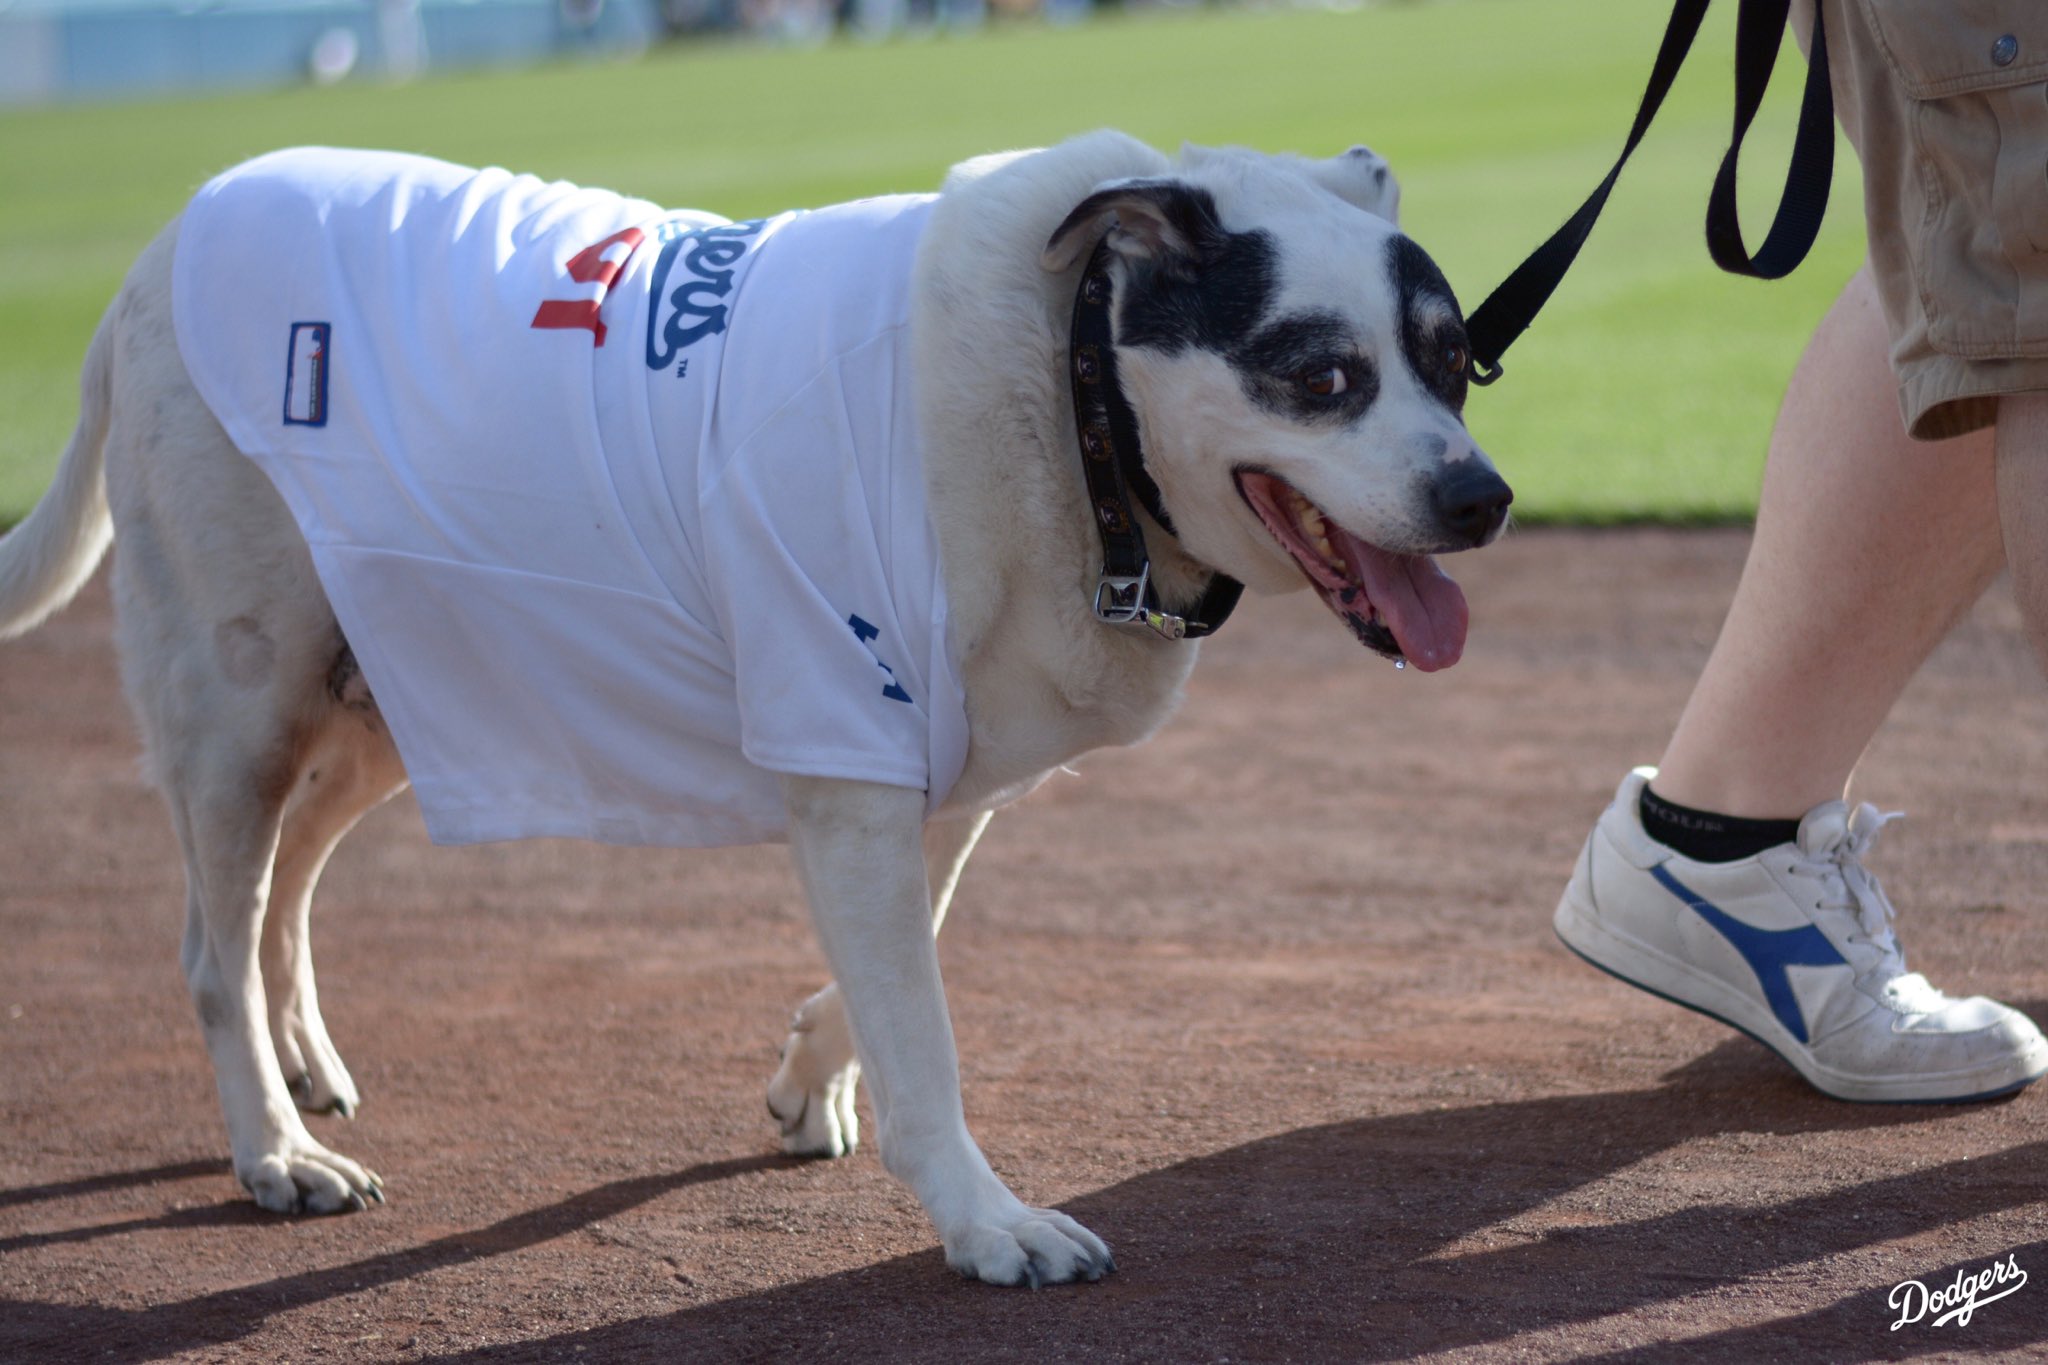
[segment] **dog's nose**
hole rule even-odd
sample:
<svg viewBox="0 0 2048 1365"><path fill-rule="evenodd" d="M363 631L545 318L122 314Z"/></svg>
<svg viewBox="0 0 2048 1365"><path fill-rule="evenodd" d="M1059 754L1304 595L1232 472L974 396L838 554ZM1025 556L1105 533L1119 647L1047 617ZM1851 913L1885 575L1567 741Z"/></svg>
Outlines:
<svg viewBox="0 0 2048 1365"><path fill-rule="evenodd" d="M1471 466L1450 471L1438 479L1432 492L1436 512L1448 535L1472 547L1484 545L1502 526L1513 498L1512 490L1496 472L1475 461Z"/></svg>

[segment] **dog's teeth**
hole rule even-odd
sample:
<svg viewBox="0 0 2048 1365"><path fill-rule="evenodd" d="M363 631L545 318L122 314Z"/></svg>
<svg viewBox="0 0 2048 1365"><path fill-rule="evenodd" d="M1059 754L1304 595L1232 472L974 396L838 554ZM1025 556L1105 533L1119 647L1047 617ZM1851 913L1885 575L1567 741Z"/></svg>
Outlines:
<svg viewBox="0 0 2048 1365"><path fill-rule="evenodd" d="M1330 537L1319 524L1314 532L1309 535L1310 542L1320 555L1324 564L1340 576L1348 576L1349 570L1348 565L1338 553Z"/></svg>
<svg viewBox="0 0 2048 1365"><path fill-rule="evenodd" d="M1298 524L1305 538L1318 551L1326 565L1341 574L1346 572L1347 566L1337 552L1331 540L1325 518L1314 506L1297 496L1295 510Z"/></svg>
<svg viewBox="0 0 2048 1365"><path fill-rule="evenodd" d="M1322 534L1325 528L1324 520L1318 508L1296 493L1293 497L1292 511L1296 523L1306 535L1312 538Z"/></svg>

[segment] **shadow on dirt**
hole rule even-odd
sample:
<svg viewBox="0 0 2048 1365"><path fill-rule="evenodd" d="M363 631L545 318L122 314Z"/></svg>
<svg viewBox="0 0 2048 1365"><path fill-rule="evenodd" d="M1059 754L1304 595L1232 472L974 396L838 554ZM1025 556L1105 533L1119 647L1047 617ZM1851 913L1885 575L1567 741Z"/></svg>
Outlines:
<svg viewBox="0 0 2048 1365"><path fill-rule="evenodd" d="M51 1232L0 1238L0 1256L24 1249L93 1241L120 1234L156 1231L260 1225L275 1220L248 1200L240 1199L229 1202L173 1209L157 1216L103 1223ZM187 1174L218 1174L229 1170L228 1163L191 1163Z"/></svg>
<svg viewBox="0 0 2048 1365"><path fill-rule="evenodd" d="M226 1173L231 1170L231 1163L224 1160L196 1160L67 1181L0 1191L0 1208L54 1201L120 1189Z"/></svg>
<svg viewBox="0 0 2048 1365"><path fill-rule="evenodd" d="M304 1273L139 1311L0 1300L0 1360L50 1359L61 1353L112 1361L151 1360L240 1338L271 1314L447 1267L513 1253L619 1215L680 1188L794 1163L787 1157L763 1155L702 1164L679 1172L615 1182L493 1224L338 1267ZM267 1217L244 1199L172 1212L156 1218L11 1239L16 1247L83 1240L139 1228L230 1224ZM221 1171L224 1162L196 1162L37 1189L97 1189ZM0 1201L16 1200L29 1191L0 1192Z"/></svg>
<svg viewBox="0 0 2048 1365"><path fill-rule="evenodd" d="M1108 1358L1327 1357L1373 1360L1502 1341L1530 1328L1583 1322L1765 1276L1795 1296L1800 1263L2048 1199L2048 1141L1769 1203L1700 1206L1628 1222L1575 1192L1681 1143L1723 1135L1839 1134L1846 1151L1859 1131L1929 1122L1950 1111L1939 1106L1851 1106L1818 1098L1752 1045L1733 1039L1645 1090L1443 1108L1297 1130L1167 1167L1069 1202L1066 1207L1119 1246L1120 1273L1099 1285L1032 1294L995 1291L950 1276L936 1250L708 1306L441 1359L468 1361L811 1358L952 1360L1020 1354ZM786 1164L757 1155L606 1185L486 1227L360 1261L140 1311L0 1302L0 1345L12 1359L73 1350L103 1360L142 1361L239 1339L270 1315L445 1267L514 1253L698 1184ZM1688 1358L1744 1360L1826 1342L1882 1358L1960 1347L1992 1351L2048 1341L2048 1317L2037 1304L2002 1313L1988 1306L1960 1343L1951 1331L1890 1331L1889 1280L1914 1276L1938 1287L1981 1266L1902 1266L1883 1286L1818 1309L1688 1343ZM219 1169L216 1162L188 1164L0 1195L7 1203ZM2048 1241L2014 1249L2020 1264L2048 1265ZM190 1212L223 1223L238 1205ZM72 1239L63 1231L21 1242Z"/></svg>
<svg viewBox="0 0 2048 1365"><path fill-rule="evenodd" d="M2039 1286L2026 1284L2012 1302L1981 1302L1978 1310L1951 1325L1933 1326L1928 1319L1941 1316L1939 1310L1893 1328L1914 1298L1893 1299L1893 1286L1877 1286L1816 1310L1690 1339L1683 1346L1685 1360L1744 1362L1792 1358L1819 1359L1839 1352L1836 1358L1895 1360L1935 1354L1951 1359L2013 1353L2024 1359L2040 1359L2039 1353L2024 1349L2048 1341L2048 1315L2044 1315ZM1932 1267L1912 1266L1910 1277L1937 1291L1988 1268L1982 1259ZM1673 1358L1673 1347L1666 1345L1578 1357L1573 1365L1653 1365ZM2014 1247L2009 1254L2021 1268L2048 1263L2048 1239ZM2001 1292L2002 1286L1983 1290L1984 1299Z"/></svg>

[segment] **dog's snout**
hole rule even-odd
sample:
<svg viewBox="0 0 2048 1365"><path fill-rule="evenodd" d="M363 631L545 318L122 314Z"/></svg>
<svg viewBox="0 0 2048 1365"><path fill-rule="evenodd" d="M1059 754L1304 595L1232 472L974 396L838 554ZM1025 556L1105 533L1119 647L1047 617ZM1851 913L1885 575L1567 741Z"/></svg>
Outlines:
<svg viewBox="0 0 2048 1365"><path fill-rule="evenodd" d="M1468 546L1476 547L1487 543L1503 525L1514 495L1506 482L1492 469L1476 464L1444 473L1431 490L1437 515L1447 534Z"/></svg>

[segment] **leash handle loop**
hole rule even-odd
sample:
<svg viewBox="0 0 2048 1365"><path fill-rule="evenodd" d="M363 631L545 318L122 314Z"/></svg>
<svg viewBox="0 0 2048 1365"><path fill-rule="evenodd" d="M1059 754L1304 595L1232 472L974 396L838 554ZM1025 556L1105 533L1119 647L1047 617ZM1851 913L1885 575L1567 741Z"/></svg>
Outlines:
<svg viewBox="0 0 2048 1365"><path fill-rule="evenodd" d="M1741 144L1761 103L1789 15L1789 0L1740 0L1737 29L1736 110L1731 142L1718 171L1705 218L1709 253L1722 270L1771 280L1789 273L1808 253L1824 215L1833 166L1833 117L1820 3L1816 3L1808 70L1792 158L1779 207L1762 246L1753 257L1743 247L1735 194L1736 170ZM1620 175L1667 96L1703 22L1710 0L1676 0L1627 140L1615 165L1576 212L1497 287L1466 322L1475 382L1485 386L1500 378L1500 355L1525 331L1555 290L1583 246Z"/></svg>
<svg viewBox="0 0 2048 1365"><path fill-rule="evenodd" d="M1709 199L1705 233L1711 257L1723 271L1764 279L1778 279L1790 273L1805 257L1816 238L1824 215L1833 172L1834 131L1821 0L1816 0L1806 79L1790 162L1777 211L1763 243L1752 257L1744 247L1737 207L1737 163L1742 142L1762 102L1785 26L1789 21L1789 0L1744 0L1738 15L1735 124L1731 144L1723 159Z"/></svg>

